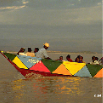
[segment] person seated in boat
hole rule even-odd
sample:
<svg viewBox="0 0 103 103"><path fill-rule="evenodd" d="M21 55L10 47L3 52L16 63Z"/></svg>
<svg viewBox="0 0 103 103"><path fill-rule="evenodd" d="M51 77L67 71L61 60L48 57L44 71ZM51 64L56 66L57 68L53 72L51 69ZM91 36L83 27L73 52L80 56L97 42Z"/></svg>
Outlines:
<svg viewBox="0 0 103 103"><path fill-rule="evenodd" d="M88 63L91 64L96 65L97 64L98 65L99 64L98 57L92 56L92 62Z"/></svg>
<svg viewBox="0 0 103 103"><path fill-rule="evenodd" d="M26 50L24 48L20 48L20 49L17 54L19 55L20 52L24 52Z"/></svg>
<svg viewBox="0 0 103 103"><path fill-rule="evenodd" d="M75 62L82 63L82 56L80 55L78 55L75 60Z"/></svg>
<svg viewBox="0 0 103 103"><path fill-rule="evenodd" d="M58 61L63 61L63 56L60 56L59 59L55 60Z"/></svg>
<svg viewBox="0 0 103 103"><path fill-rule="evenodd" d="M66 58L68 61L73 62L73 60L72 60L70 55L68 54L66 57Z"/></svg>
<svg viewBox="0 0 103 103"><path fill-rule="evenodd" d="M26 56L35 57L34 51L33 53L31 48L28 48L28 52L26 54L28 55Z"/></svg>
<svg viewBox="0 0 103 103"><path fill-rule="evenodd" d="M94 63L92 64L99 65L99 63L98 59L99 61L98 57L95 57Z"/></svg>
<svg viewBox="0 0 103 103"><path fill-rule="evenodd" d="M39 50L36 54L37 59L38 58L47 59L52 59L50 58L49 57L47 53L47 49L49 48L49 43L45 43L44 45L43 43L43 48L39 49Z"/></svg>
<svg viewBox="0 0 103 103"><path fill-rule="evenodd" d="M103 57L99 60L99 64L102 65L103 65Z"/></svg>
<svg viewBox="0 0 103 103"><path fill-rule="evenodd" d="M22 55L27 56L25 52L25 50L26 49L22 48L18 51L17 55Z"/></svg>
<svg viewBox="0 0 103 103"><path fill-rule="evenodd" d="M79 57L76 57L75 60L75 62L79 63Z"/></svg>
<svg viewBox="0 0 103 103"><path fill-rule="evenodd" d="M93 64L95 60L95 56L92 56L92 61L89 63L87 64Z"/></svg>
<svg viewBox="0 0 103 103"><path fill-rule="evenodd" d="M36 57L36 53L39 51L39 48L35 48L34 51Z"/></svg>
<svg viewBox="0 0 103 103"><path fill-rule="evenodd" d="M79 58L79 63L85 63L87 62L83 61L83 56L80 55Z"/></svg>

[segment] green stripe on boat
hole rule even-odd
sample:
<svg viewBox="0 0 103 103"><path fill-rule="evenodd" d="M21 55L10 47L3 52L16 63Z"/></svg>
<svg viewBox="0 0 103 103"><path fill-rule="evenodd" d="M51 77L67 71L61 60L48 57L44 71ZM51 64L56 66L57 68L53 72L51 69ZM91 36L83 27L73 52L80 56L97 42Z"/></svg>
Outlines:
<svg viewBox="0 0 103 103"><path fill-rule="evenodd" d="M88 64L86 65L88 69L92 76L93 78L97 73L98 71L102 69L102 66L100 65L94 65Z"/></svg>
<svg viewBox="0 0 103 103"><path fill-rule="evenodd" d="M8 59L12 61L16 56L15 54L5 53L4 54Z"/></svg>
<svg viewBox="0 0 103 103"><path fill-rule="evenodd" d="M62 64L62 62L58 61L51 60L45 59L40 60L42 61L45 66L49 69L51 73L55 70L56 70L58 66Z"/></svg>

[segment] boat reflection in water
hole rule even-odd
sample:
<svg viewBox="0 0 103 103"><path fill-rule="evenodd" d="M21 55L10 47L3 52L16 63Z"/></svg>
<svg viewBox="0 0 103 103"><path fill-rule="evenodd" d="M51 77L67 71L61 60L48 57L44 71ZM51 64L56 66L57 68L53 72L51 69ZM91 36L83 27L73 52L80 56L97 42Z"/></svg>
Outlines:
<svg viewBox="0 0 103 103"><path fill-rule="evenodd" d="M102 87L101 78L89 78L71 77L56 77L58 76L50 77L46 77L39 75L41 74L36 74L31 77L32 78L21 80L13 81L12 84L12 92L14 93L13 98L16 98L12 100L16 101L15 102L19 101L23 101L22 103L33 101L41 103L50 103L54 102L56 103L61 102L59 103L66 102L64 103L68 102L72 103L86 100L87 101L91 100L90 101L95 103L95 99L99 99L100 102L103 99L99 98L94 98L94 94L97 93L99 93L99 95L102 91ZM98 88L98 91L95 90Z"/></svg>

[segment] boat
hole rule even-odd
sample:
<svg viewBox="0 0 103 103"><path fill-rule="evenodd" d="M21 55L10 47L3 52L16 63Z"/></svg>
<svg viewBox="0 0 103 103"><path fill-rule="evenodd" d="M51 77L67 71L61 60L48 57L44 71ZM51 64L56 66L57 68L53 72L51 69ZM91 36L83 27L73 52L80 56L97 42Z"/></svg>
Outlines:
<svg viewBox="0 0 103 103"><path fill-rule="evenodd" d="M72 62L66 61L61 62L61 61L50 60L33 57L20 55L18 55L14 54L5 52L1 52L2 55L17 69L21 74L27 78L32 76L33 74L34 76L34 73L43 75L44 76L60 76L77 77L87 77L91 78L93 77L97 78L101 78L103 77L102 74L103 70L102 65L94 65L83 63Z"/></svg>

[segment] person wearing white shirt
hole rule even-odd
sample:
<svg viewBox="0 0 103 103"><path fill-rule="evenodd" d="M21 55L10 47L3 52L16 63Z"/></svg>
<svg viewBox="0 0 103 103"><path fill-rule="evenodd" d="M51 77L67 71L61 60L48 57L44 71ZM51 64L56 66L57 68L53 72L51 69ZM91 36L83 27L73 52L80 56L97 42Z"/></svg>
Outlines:
<svg viewBox="0 0 103 103"><path fill-rule="evenodd" d="M43 48L39 49L40 50L36 53L36 57L39 58L46 59L50 59L48 55L46 50L49 48L49 43L45 43L44 45L43 43Z"/></svg>
<svg viewBox="0 0 103 103"><path fill-rule="evenodd" d="M93 56L92 58L92 62L90 62L90 64L97 65L99 65L100 64L98 60L98 57Z"/></svg>

